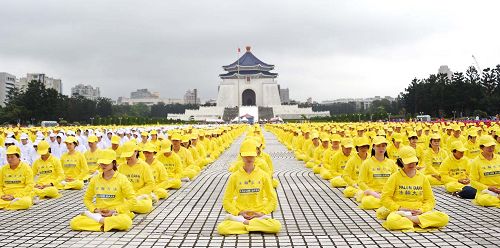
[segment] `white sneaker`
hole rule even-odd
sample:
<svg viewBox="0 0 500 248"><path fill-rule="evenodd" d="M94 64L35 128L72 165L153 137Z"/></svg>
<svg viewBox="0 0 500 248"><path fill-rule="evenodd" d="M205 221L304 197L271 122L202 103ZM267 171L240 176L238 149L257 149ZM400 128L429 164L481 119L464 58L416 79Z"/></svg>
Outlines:
<svg viewBox="0 0 500 248"><path fill-rule="evenodd" d="M35 196L33 199L33 204L35 205L39 203L40 201L40 200L39 196Z"/></svg>

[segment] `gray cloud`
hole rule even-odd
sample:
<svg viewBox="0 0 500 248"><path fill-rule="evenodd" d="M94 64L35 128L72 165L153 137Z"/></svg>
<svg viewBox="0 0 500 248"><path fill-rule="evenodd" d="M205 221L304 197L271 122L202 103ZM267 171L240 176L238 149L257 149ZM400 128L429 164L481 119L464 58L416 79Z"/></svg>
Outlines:
<svg viewBox="0 0 500 248"><path fill-rule="evenodd" d="M394 95L403 90L413 77L435 73L440 64L448 64L461 71L471 64L470 53L479 52L484 64L500 63L497 59L499 38L497 34L485 31L499 21L491 10L497 3L493 1L480 1L470 4L441 1L406 2L396 1L196 1L122 1L12 1L3 3L0 30L0 69L21 76L27 72L44 72L51 76L62 78L65 92L79 82L101 87L102 94L109 97L128 96L130 92L138 88L147 88L160 92L163 97L181 97L187 88L198 88L203 98L215 98L222 66L236 61L236 48L252 45L254 54L265 62L275 64L280 75L278 82L284 87L290 87L292 97L302 100L309 96L319 100L343 97L366 97L374 95ZM468 40L452 39L471 32L487 34L490 41L478 48ZM445 43L447 48L435 53ZM456 51L464 51L458 59ZM480 5L487 4L488 9Z"/></svg>

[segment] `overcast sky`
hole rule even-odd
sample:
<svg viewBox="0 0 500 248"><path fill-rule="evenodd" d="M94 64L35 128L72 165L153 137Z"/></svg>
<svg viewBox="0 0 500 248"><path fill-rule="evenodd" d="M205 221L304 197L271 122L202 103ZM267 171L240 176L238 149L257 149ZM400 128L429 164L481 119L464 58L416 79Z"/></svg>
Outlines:
<svg viewBox="0 0 500 248"><path fill-rule="evenodd" d="M62 79L64 93L69 94L71 86L81 83L101 87L101 95L115 99L120 96L129 96L131 92L141 87L160 92L162 97L181 98L188 88L198 88L202 99L216 98L221 66L229 64L236 60L238 47L252 46L253 53L264 62L276 65L275 72L279 73L278 82L282 88L290 88L290 98L300 100L310 97L317 101L347 97L395 96L405 88L414 77L422 78L437 72L440 65L447 65L454 71L465 71L473 62L471 55L475 54L482 68L500 64L499 1L421 1L341 0L313 1L241 1L237 0L213 1L124 1L96 1L92 0L78 1L8 1L0 0L0 70L22 77L28 72L42 72L50 76Z"/></svg>

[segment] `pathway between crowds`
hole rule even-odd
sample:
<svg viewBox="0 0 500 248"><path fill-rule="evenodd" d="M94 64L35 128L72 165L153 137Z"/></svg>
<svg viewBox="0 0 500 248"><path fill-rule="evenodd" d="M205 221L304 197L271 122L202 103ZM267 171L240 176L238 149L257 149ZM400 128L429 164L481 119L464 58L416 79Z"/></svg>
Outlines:
<svg viewBox="0 0 500 248"><path fill-rule="evenodd" d="M134 220L133 228L127 232L92 233L70 231L69 222L72 217L84 211L82 200L83 191L63 191L63 198L43 201L28 211L0 211L0 247L52 247L56 246L69 247L166 247L222 247L292 247L334 247L362 246L373 247L396 247L445 246L497 247L500 242L500 209L474 207L469 201L458 199L444 193L443 189L435 189L438 209L450 214L450 223L444 230L420 233L388 232L382 228L374 212L367 212L358 208L356 203L343 197L340 189L332 189L329 184L304 167L302 162L296 161L291 153L271 134L266 132L266 150L273 158L277 177L281 183L278 190L279 207L273 217L282 222L283 230L277 235L255 234L223 237L217 234L216 225L223 220L225 213L222 208L222 199L225 185L228 179L227 164L235 158L242 141L241 137L215 162L204 170L200 176L177 191L171 191L171 197L161 202L149 215L138 215Z"/></svg>

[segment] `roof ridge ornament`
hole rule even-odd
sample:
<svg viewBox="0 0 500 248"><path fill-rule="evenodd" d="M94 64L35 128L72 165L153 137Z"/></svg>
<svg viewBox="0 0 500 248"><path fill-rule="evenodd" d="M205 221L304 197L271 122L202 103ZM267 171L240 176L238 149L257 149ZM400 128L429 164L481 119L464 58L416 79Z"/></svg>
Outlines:
<svg viewBox="0 0 500 248"><path fill-rule="evenodd" d="M246 51L249 52L251 51L251 46L246 46Z"/></svg>

